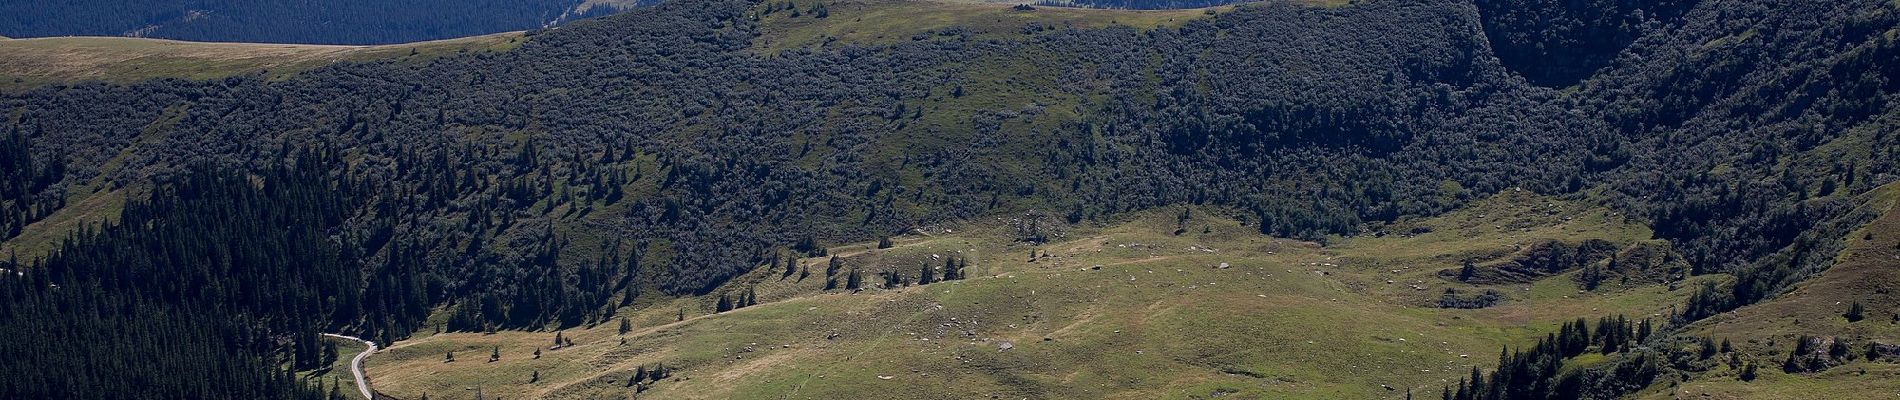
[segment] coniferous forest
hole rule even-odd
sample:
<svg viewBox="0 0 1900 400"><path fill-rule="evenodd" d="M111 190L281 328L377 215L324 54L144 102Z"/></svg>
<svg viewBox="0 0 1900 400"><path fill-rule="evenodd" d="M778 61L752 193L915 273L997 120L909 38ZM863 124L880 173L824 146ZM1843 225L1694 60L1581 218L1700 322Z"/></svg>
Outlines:
<svg viewBox="0 0 1900 400"><path fill-rule="evenodd" d="M45 254L12 254L0 293L0 398L321 398L330 387L293 376L339 358L317 335L342 332L385 344L406 338L439 311L451 332L557 329L614 322L613 310L651 298L719 294L723 312L756 302L744 291L714 292L734 278L788 256L819 257L828 245L885 240L923 225L1030 211L1075 224L1182 204L1237 208L1260 234L1316 241L1385 233L1394 221L1445 213L1485 195L1518 188L1593 202L1653 228L1695 275L1732 274L1733 283L1699 287L1674 316L1570 322L1533 347L1504 349L1497 367L1445 388L1446 399L1609 398L1646 386L1668 358L1710 355L1624 350L1683 340L1672 328L1762 301L1830 267L1845 235L1876 216L1856 207L1856 198L1899 178L1900 10L1887 0L1711 0L1649 1L1361 0L1335 9L1261 1L1158 29L1041 27L1005 37L952 32L886 43L836 43L764 54L756 4L740 0L679 0L530 33L519 49L429 59L346 62L274 80L260 74L213 80L59 84L0 96L0 229L10 240L84 193L115 193L125 201L110 217L78 224ZM345 36L274 30L246 40L373 43L460 35L521 21L436 21L457 27ZM1032 106L961 111L930 102L985 94L992 82L1042 82L1053 89ZM961 259L885 275L885 285L964 279ZM1057 70L998 69L984 62L1025 53L1066 60ZM822 272L840 291L860 289L864 275L834 263ZM1611 359L1585 373L1563 374L1563 361L1594 351ZM172 37L203 39L243 31L187 24ZM1481 299L1447 293L1448 308L1482 308ZM945 115L964 129L938 131L926 123Z"/></svg>

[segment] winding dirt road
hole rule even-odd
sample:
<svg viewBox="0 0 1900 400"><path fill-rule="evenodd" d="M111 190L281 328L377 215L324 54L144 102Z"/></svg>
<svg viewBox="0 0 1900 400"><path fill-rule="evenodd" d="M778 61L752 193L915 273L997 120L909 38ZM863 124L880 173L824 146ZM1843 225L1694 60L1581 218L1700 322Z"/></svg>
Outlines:
<svg viewBox="0 0 1900 400"><path fill-rule="evenodd" d="M373 399L375 398L368 382L361 364L364 359L378 349L377 345L373 342L352 336L324 333L323 336L347 340L358 341L363 343L368 347L364 351L356 355L351 361L350 368L357 386L364 399Z"/></svg>

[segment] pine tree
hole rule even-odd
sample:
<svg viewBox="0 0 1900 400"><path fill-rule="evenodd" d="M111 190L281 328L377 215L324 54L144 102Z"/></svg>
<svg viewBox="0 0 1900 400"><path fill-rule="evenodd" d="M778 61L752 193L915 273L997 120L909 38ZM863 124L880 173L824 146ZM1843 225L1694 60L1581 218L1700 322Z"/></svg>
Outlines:
<svg viewBox="0 0 1900 400"><path fill-rule="evenodd" d="M848 275L845 290L857 290L861 289L863 282L861 271L854 269Z"/></svg>
<svg viewBox="0 0 1900 400"><path fill-rule="evenodd" d="M1757 365L1750 363L1744 366L1738 378L1743 381L1753 381L1757 376Z"/></svg>
<svg viewBox="0 0 1900 400"><path fill-rule="evenodd" d="M1645 343L1651 334L1653 329L1649 318L1646 318L1641 321L1636 337L1636 343Z"/></svg>
<svg viewBox="0 0 1900 400"><path fill-rule="evenodd" d="M885 236L880 238L877 244L877 249L888 249L893 247L894 243L890 237Z"/></svg>
<svg viewBox="0 0 1900 400"><path fill-rule="evenodd" d="M1458 280L1462 282L1468 282L1475 276L1476 268L1473 262L1465 259L1458 275Z"/></svg>
<svg viewBox="0 0 1900 400"><path fill-rule="evenodd" d="M326 366L334 364L338 357L338 351L335 343L327 341L324 342L320 360L320 366Z"/></svg>
<svg viewBox="0 0 1900 400"><path fill-rule="evenodd" d="M810 12L814 17L819 19L828 18L829 14L828 10L822 2L819 2L814 5Z"/></svg>
<svg viewBox="0 0 1900 400"><path fill-rule="evenodd" d="M621 317L619 320L618 334L624 335L632 330L632 326L629 320L625 317Z"/></svg>
<svg viewBox="0 0 1900 400"><path fill-rule="evenodd" d="M500 356L499 351L499 346L495 346L491 352L490 362L494 362L499 360Z"/></svg>
<svg viewBox="0 0 1900 400"><path fill-rule="evenodd" d="M452 350L447 352L446 351L444 363L445 362L453 362L454 360L454 354Z"/></svg>
<svg viewBox="0 0 1900 400"><path fill-rule="evenodd" d="M1480 370L1476 366L1472 366L1470 374L1470 394L1473 399L1481 398L1481 394L1485 393L1483 386L1484 380Z"/></svg>
<svg viewBox="0 0 1900 400"><path fill-rule="evenodd" d="M917 283L920 285L926 285L935 282L936 277L934 269L927 263L922 263L920 270L920 275Z"/></svg>
<svg viewBox="0 0 1900 400"><path fill-rule="evenodd" d="M1845 342L1837 337L1832 340L1832 344L1829 346L1828 355L1831 359L1838 360L1851 360L1853 355Z"/></svg>
<svg viewBox="0 0 1900 400"><path fill-rule="evenodd" d="M727 294L721 294L716 304L715 313L722 313L733 309L733 303Z"/></svg>
<svg viewBox="0 0 1900 400"><path fill-rule="evenodd" d="M1864 308L1862 304L1858 302L1854 302L1843 315L1849 323L1857 322L1864 319Z"/></svg>

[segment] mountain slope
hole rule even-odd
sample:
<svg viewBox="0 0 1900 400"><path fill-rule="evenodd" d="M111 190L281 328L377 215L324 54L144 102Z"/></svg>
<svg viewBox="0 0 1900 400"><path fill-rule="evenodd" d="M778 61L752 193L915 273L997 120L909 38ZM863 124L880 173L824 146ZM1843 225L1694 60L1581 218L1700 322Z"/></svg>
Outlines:
<svg viewBox="0 0 1900 400"><path fill-rule="evenodd" d="M1782 2L1741 0L1699 2L1677 22L1643 30L1604 69L1568 90L1538 85L1499 57L1480 5L1458 0L1383 0L1336 4L1265 2L1196 13L1022 9L1003 6L930 7L917 24L888 23L896 7L801 4L709 0L676 2L533 33L516 49L414 60L337 63L286 76L49 85L0 97L10 174L5 175L9 226L42 226L11 239L39 242L81 232L43 261L30 256L7 264L27 273L10 288L19 299L48 295L54 287L90 287L167 307L212 310L220 320L257 322L222 339L253 344L253 365L325 366L315 332L342 332L390 344L432 329L510 337L608 323L624 313L673 314L676 302L708 301L788 259L822 256L837 243L855 243L973 221L1008 218L1009 241L1064 244L1063 227L1115 221L1148 210L1193 205L1226 209L1254 235L1314 242L1341 252L1363 244L1392 254L1476 246L1483 251L1424 252L1439 269L1412 274L1470 285L1530 285L1530 296L1580 296L1573 283L1625 273L1598 291L1649 293L1622 307L1563 308L1571 318L1611 310L1682 306L1629 340L1609 340L1607 353L1540 359L1537 376L1601 398L1629 393L1664 377L1707 372L1705 359L1675 365L1686 324L1764 301L1833 265L1843 236L1875 217L1857 210L1867 193L1896 180L1895 115L1896 8L1890 1ZM1610 243L1554 240L1498 246L1486 232L1433 235L1454 225L1421 222L1518 188L1609 211L1592 217L1643 227L1582 234ZM138 225L90 229L87 218L114 204L174 204L201 180L258 199L246 220L201 221L217 213L123 207ZM240 267L226 253L255 257L270 273L323 278L312 292L243 303L250 282L285 282L184 266ZM1382 307L1482 306L1495 301L1478 286L1452 293L1377 292L1351 302ZM226 225L228 240L208 245L152 233ZM168 294L185 277L202 280L220 309ZM309 250L323 261L300 271L268 256L278 249ZM1314 377L1340 393L1379 393L1356 381ZM88 263L74 260L133 260L148 247L162 263ZM1034 384L1044 372L1031 365L1004 373ZM1471 348L1522 342L1535 332L1512 339L1470 340ZM112 360L80 357L74 363L109 372ZM75 332L103 326L102 318L67 322ZM581 376L577 365L543 372L550 378ZM1650 282L1698 284L1662 294ZM53 303L23 303L36 316Z"/></svg>

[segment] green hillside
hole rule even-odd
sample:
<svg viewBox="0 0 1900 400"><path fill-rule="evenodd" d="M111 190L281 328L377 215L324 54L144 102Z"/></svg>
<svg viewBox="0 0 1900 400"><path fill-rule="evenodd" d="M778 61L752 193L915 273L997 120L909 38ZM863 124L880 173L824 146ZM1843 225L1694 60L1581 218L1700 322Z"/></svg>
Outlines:
<svg viewBox="0 0 1900 400"><path fill-rule="evenodd" d="M1742 380L1738 369L1723 364L1682 384L1677 388L1657 388L1643 397L1668 398L1678 394L1720 399L1824 397L1853 398L1874 394L1900 392L1900 367L1893 363L1895 345L1900 343L1900 320L1894 317L1900 308L1893 286L1900 283L1900 272L1893 267L1900 263L1900 211L1900 187L1890 185L1869 195L1862 208L1881 217L1841 239L1846 245L1834 266L1771 300L1711 318L1685 328L1685 335L1730 339L1737 345L1739 362L1757 364L1759 377L1752 381ZM1784 372L1781 365L1789 358L1794 343L1805 337L1848 342L1855 359L1836 362L1820 371ZM1861 320L1851 322L1843 316L1854 304L1861 304L1866 310ZM1870 343L1887 346L1880 359L1868 360L1864 355Z"/></svg>
<svg viewBox="0 0 1900 400"><path fill-rule="evenodd" d="M983 219L896 240L887 250L865 244L832 249L846 268L878 273L891 269L914 276L918 264L938 265L944 256L969 259L971 279L853 293L823 290L826 257L799 259L797 267L818 270L808 277L763 267L715 293L755 293L761 304L712 315L715 295L621 310L636 329L622 336L614 323L558 331L575 344L551 350L554 332L422 333L372 357L369 370L379 390L404 398L461 396L472 386L504 398L592 398L624 396L635 369L663 363L675 373L643 395L671 398L874 398L900 392L911 398L1027 397L1032 398L1203 398L1220 395L1283 398L1394 398L1408 390L1430 395L1475 367L1492 368L1500 346L1524 346L1579 315L1659 316L1689 293L1658 284L1612 292L1580 293L1573 281L1560 276L1518 285L1472 285L1435 277L1437 270L1456 268L1460 258L1509 255L1515 244L1549 240L1605 239L1625 246L1647 235L1646 229L1608 217L1608 210L1514 191L1442 217L1413 222L1438 229L1422 236L1351 239L1334 246L1259 236L1230 210L1195 208L1139 213L1109 224L1065 227L1061 239L1037 246L1016 241L1008 218ZM1447 287L1505 292L1501 305L1473 310L1436 308L1432 303ZM492 363L486 358L497 345L503 357Z"/></svg>

